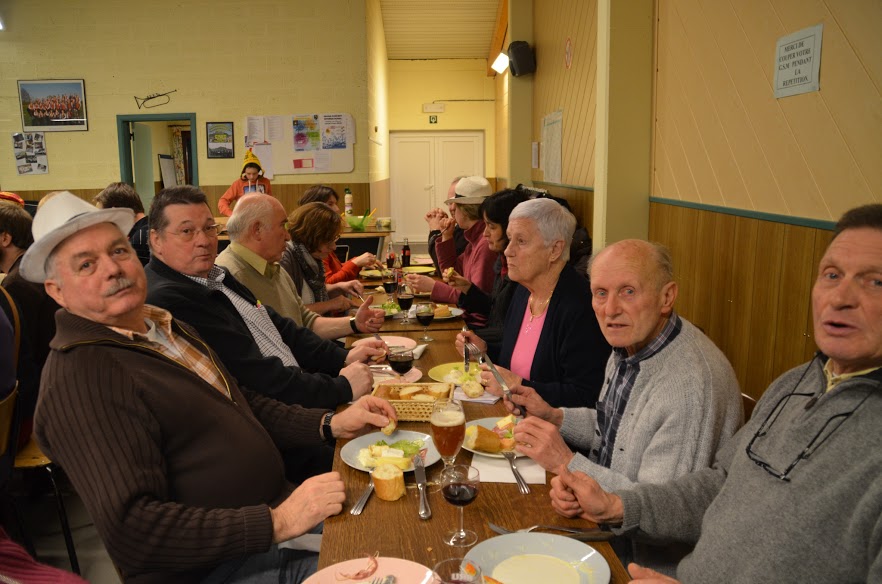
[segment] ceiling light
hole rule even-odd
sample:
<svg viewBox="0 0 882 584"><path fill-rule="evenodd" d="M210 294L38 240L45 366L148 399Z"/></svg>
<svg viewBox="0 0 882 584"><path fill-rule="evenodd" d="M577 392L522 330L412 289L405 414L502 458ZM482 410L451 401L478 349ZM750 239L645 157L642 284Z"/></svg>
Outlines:
<svg viewBox="0 0 882 584"><path fill-rule="evenodd" d="M508 55L504 52L500 52L500 53L491 66L493 70L500 74L504 73L507 68L509 64L509 59Z"/></svg>

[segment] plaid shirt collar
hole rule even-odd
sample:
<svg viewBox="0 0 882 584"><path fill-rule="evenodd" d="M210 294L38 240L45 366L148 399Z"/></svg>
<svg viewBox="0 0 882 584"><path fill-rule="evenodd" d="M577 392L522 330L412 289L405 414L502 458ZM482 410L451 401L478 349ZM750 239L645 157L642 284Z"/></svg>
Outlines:
<svg viewBox="0 0 882 584"><path fill-rule="evenodd" d="M213 290L219 290L224 288L223 280L225 279L226 273L223 269L216 265L213 265L206 278L184 274L183 275L197 283Z"/></svg>
<svg viewBox="0 0 882 584"><path fill-rule="evenodd" d="M107 327L115 332L133 341L145 339L153 341L152 336L156 334L156 328L162 331L168 339L173 337L171 324L173 318L170 312L161 308L146 304L142 308L142 315L148 326L148 331L146 334L118 327Z"/></svg>
<svg viewBox="0 0 882 584"><path fill-rule="evenodd" d="M661 332L648 344L632 356L628 356L626 349L622 348L613 348L613 350L621 361L627 364L636 364L653 356L659 352L675 338L682 328L681 320L676 311L672 312Z"/></svg>

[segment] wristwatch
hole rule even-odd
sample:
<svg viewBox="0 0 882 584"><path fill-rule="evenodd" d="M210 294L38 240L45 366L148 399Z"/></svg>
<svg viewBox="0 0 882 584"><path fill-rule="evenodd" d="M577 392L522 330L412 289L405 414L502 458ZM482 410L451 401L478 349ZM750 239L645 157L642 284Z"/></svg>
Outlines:
<svg viewBox="0 0 882 584"><path fill-rule="evenodd" d="M323 439L327 442L334 442L334 438L331 427L331 420L334 415L334 412L328 412L323 415L321 423L321 434Z"/></svg>
<svg viewBox="0 0 882 584"><path fill-rule="evenodd" d="M356 323L356 319L355 316L351 316L349 320L349 324L351 329L355 334L359 334L360 332L357 327Z"/></svg>

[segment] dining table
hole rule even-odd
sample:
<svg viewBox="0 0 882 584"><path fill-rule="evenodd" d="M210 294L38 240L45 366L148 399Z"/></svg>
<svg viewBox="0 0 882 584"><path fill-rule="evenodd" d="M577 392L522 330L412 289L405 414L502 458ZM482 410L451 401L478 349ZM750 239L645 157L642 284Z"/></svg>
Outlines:
<svg viewBox="0 0 882 584"><path fill-rule="evenodd" d="M437 487L442 465L440 461L426 468L429 487L428 500L433 514L427 521L419 518L419 497L413 472L405 473L405 496L393 502L381 500L374 494L360 515L351 515L349 511L369 484L369 474L348 465L341 456L341 450L349 441L337 440L333 468L342 476L346 490L346 502L341 513L325 520L319 559L320 569L345 561L376 554L385 557L403 558L431 568L441 560L464 557L469 548L449 547L443 540L444 533L459 526L458 508L447 502ZM597 526L585 520L566 518L557 514L551 506L549 494L552 474L546 473L545 484L530 484L530 494L521 495L515 483L481 482L476 500L464 508L465 528L476 532L479 543L496 536L487 523L492 523L514 530L538 524L552 525L583 529ZM435 366L462 360L454 345L457 330L429 330L434 339L414 364L422 374L421 381L432 381L427 374ZM599 552L609 565L612 583L630 582L630 576L607 542L586 542ZM462 401L467 421L490 417L503 417L509 413L501 400L493 404ZM430 434L430 422L400 421L397 428ZM474 454L462 448L456 459L456 464L470 464ZM422 333L396 330L394 334L415 339ZM346 342L350 344L364 335L351 335ZM338 411L349 406L344 404Z"/></svg>

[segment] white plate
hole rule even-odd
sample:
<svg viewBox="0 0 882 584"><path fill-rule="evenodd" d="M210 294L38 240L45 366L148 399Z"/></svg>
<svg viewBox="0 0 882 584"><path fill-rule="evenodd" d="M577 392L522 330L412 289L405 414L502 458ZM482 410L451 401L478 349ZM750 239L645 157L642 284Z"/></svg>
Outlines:
<svg viewBox="0 0 882 584"><path fill-rule="evenodd" d="M388 445L400 440L423 440L424 446L427 450L424 461L426 468L440 460L440 455L435 447L430 435L418 432L398 430L389 437L379 431L361 436L352 440L341 448L341 457L345 463L353 468L366 472L371 472L369 468L363 466L358 460L358 454L361 449L366 448L383 439ZM410 472L414 470L413 463L403 472Z"/></svg>
<svg viewBox="0 0 882 584"><path fill-rule="evenodd" d="M381 339L390 347L395 346L401 347L399 351L413 350L417 345L417 341L411 338L398 336L391 336L381 335Z"/></svg>
<svg viewBox="0 0 882 584"><path fill-rule="evenodd" d="M409 560L396 558L379 557L377 571L370 577L382 579L392 574L398 583L429 584L433 582L432 570ZM338 563L321 570L307 579L303 584L340 584L341 580L337 578L337 573L356 573L368 564L368 560L364 557ZM373 580L365 579L357 582L367 582Z"/></svg>
<svg viewBox="0 0 882 584"><path fill-rule="evenodd" d="M564 536L536 533L515 533L493 537L479 543L466 554L464 558L479 564L484 575L492 577L494 568L502 561L517 555L530 554L544 555L560 559L574 567L580 576L580 584L608 584L611 576L610 569L607 562L598 551L586 544Z"/></svg>
<svg viewBox="0 0 882 584"><path fill-rule="evenodd" d="M455 318L462 316L464 312L463 310L455 307L450 307L451 316L443 317L434 316L434 320L447 320Z"/></svg>
<svg viewBox="0 0 882 584"><path fill-rule="evenodd" d="M484 418L467 422L466 428L473 425L479 425L492 430L500 419L500 417L494 418ZM463 444L463 449L467 450L475 454L492 458L504 459L503 454L497 454L480 451L469 448ZM515 451L516 458L524 455Z"/></svg>

